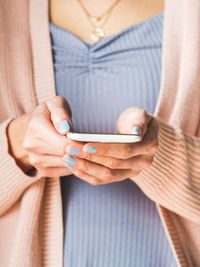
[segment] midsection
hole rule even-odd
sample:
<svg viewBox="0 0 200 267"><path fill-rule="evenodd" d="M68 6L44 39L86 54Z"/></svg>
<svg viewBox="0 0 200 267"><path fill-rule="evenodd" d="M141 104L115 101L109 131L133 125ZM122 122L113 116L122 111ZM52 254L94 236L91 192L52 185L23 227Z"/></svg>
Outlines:
<svg viewBox="0 0 200 267"><path fill-rule="evenodd" d="M108 36L114 34L131 25L140 22L149 18L156 15L164 10L164 0L151 0L147 1L125 0L121 0L113 9L109 18L107 22L103 28L105 32L105 36ZM81 39L91 43L95 43L91 38L91 32L93 28L86 14L85 14L78 1L70 0L50 0L49 11L49 20L55 24L68 30L73 33ZM112 0L88 0L86 1L82 0L83 4L92 15L101 15L116 1Z"/></svg>

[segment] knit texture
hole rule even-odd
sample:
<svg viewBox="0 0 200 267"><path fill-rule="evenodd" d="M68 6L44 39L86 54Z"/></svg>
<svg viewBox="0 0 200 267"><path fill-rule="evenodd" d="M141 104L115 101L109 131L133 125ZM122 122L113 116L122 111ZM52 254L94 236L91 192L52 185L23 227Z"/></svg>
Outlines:
<svg viewBox="0 0 200 267"><path fill-rule="evenodd" d="M152 114L155 108L160 87L162 41L163 12L139 23L134 24L113 35L108 36L92 44L85 42L69 31L50 22L50 24L57 94L65 97L70 105L72 112L73 130L79 132L115 132L117 119L122 111L131 106L137 106ZM155 203L149 199L133 181L128 180L95 187L72 175L61 178L61 182L63 202L64 236L64 266L77 267L93 266L98 267L123 267L138 266L142 267L169 266L177 266L156 207Z"/></svg>
<svg viewBox="0 0 200 267"><path fill-rule="evenodd" d="M0 46L1 50L0 63L0 156L1 160L0 175L0 265L11 267L44 266L61 267L63 263L63 239L62 206L59 177L52 179L26 176L18 167L8 154L7 146L6 129L10 119L33 109L39 103L56 95L52 55L49 29L48 0L15 0L0 0ZM169 237L172 248L176 254L176 258L180 266L200 266L200 260L200 149L200 67L199 63L200 53L200 2L196 0L165 0L165 9L161 84L160 93L154 115L159 121L160 128L159 135L159 148L155 156L152 166L132 179L150 199L156 202L166 233ZM10 162L9 166L4 162L7 157Z"/></svg>

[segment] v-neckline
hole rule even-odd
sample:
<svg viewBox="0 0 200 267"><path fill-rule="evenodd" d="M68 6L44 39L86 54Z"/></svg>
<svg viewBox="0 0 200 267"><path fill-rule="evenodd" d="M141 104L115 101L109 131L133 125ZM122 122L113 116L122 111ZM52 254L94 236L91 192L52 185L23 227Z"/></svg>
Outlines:
<svg viewBox="0 0 200 267"><path fill-rule="evenodd" d="M91 49L100 45L105 42L110 41L131 30L137 28L142 25L148 23L149 23L157 19L158 17L163 16L164 12L164 11L161 12L148 18L148 19L141 21L137 23L132 24L124 28L118 32L104 37L105 38L100 39L97 41L93 43L91 43L80 38L80 37L69 30L54 23L50 21L49 24L50 27L53 27L68 34L82 44L83 44L88 47L87 48Z"/></svg>
<svg viewBox="0 0 200 267"><path fill-rule="evenodd" d="M53 56L49 26L50 21L49 10L49 0L40 1L42 0L31 0L29 7L29 15L30 33L32 49L33 69L33 74L36 97L37 103L40 103L48 99L52 98L56 96L56 90L54 68L53 60ZM165 78L162 70L161 75L161 86L154 114L155 117L157 115L161 107L162 100L164 96L164 80ZM163 12L165 12L168 1L165 1L165 6L164 11L146 20L146 21L154 19L158 16ZM163 25L163 40L164 40L166 25L165 15L164 14ZM142 21L134 25L139 25L145 22ZM123 31L128 30L128 27L122 30ZM167 44L163 42L163 48ZM162 62L163 60L163 51L162 53ZM112 35L116 37L116 34ZM104 39L98 40L100 41ZM109 38L109 36L106 37Z"/></svg>

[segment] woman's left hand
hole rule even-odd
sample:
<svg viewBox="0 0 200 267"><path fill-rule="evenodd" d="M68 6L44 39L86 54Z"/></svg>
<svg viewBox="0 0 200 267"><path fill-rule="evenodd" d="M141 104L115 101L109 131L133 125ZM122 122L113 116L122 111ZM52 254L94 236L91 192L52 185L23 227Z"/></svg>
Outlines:
<svg viewBox="0 0 200 267"><path fill-rule="evenodd" d="M117 122L117 130L119 133L130 134L141 132L141 140L136 143L83 143L75 141L70 141L70 144L66 148L66 155L64 156L65 166L71 170L73 174L85 181L93 185L98 185L121 181L128 178L132 178L151 165L158 146L158 132L159 128L156 119L150 115L144 110L134 107L132 107L125 110L120 116Z"/></svg>

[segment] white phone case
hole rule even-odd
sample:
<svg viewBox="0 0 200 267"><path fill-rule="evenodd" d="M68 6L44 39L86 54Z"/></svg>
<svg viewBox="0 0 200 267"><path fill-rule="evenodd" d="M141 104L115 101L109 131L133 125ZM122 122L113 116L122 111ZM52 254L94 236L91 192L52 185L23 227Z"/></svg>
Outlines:
<svg viewBox="0 0 200 267"><path fill-rule="evenodd" d="M113 143L131 143L138 142L141 138L141 136L140 135L132 134L115 134L91 133L78 133L70 132L66 134L66 137L72 140L86 142L94 142Z"/></svg>

